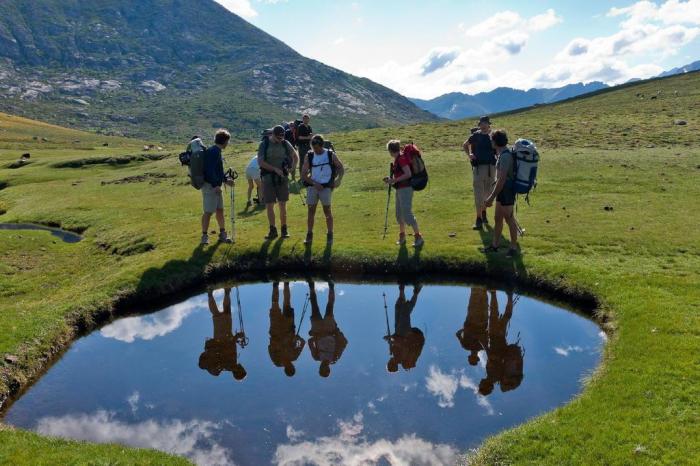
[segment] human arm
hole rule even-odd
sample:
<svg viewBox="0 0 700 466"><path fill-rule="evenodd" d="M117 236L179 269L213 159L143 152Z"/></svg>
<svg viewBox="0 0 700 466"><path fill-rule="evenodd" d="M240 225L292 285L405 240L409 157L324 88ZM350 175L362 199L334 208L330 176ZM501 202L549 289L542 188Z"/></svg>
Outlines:
<svg viewBox="0 0 700 466"><path fill-rule="evenodd" d="M337 156L334 152L333 158L333 162L336 167L336 178L334 181L334 187L336 188L340 186L344 175L344 166L342 162Z"/></svg>
<svg viewBox="0 0 700 466"><path fill-rule="evenodd" d="M398 183L402 182L411 178L411 171L409 166L407 165L401 165L402 173L400 176L396 177L387 178L386 182L390 185L395 185Z"/></svg>

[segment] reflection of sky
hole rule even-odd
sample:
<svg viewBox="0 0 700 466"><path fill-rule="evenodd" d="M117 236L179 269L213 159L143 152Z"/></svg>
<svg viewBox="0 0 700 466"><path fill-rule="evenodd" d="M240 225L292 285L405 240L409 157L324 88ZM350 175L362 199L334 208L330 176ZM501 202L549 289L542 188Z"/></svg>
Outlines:
<svg viewBox="0 0 700 466"><path fill-rule="evenodd" d="M342 459L339 464L358 464L391 457L394 464L441 464L455 452L478 446L485 437L569 401L580 389L580 380L597 365L601 340L599 327L581 317L524 297L518 302L509 327L508 344L520 340L526 351L522 385L505 393L496 386L487 398L478 393L479 382L486 376L487 352L479 351L479 364L471 366L455 334L464 324L470 288L455 286L425 286L411 317L411 325L424 331L426 343L414 369L390 374L386 370L389 355L382 293L387 293L389 325L394 328L394 304L399 293L396 285L338 284L334 317L349 343L327 380L318 377L319 365L308 350L311 309L307 309L298 334L308 342L296 364L296 376L289 378L269 360L271 283L241 286L240 295L250 345L237 351L238 362L249 372L244 382L235 381L229 371L215 377L199 368L198 360L214 331L205 293L147 316L123 318L76 342L64 357L8 411L6 423L52 434L156 448L192 458L199 463L233 461L239 465L270 463L303 464L328 455ZM295 281L290 292L298 326L308 291L307 282ZM320 312L324 314L328 297L327 283L316 282ZM502 312L506 295L497 293ZM223 289L214 293L220 307ZM409 285L405 290L409 299L413 291ZM165 437L180 438L176 445ZM235 288L231 302L236 311Z"/></svg>

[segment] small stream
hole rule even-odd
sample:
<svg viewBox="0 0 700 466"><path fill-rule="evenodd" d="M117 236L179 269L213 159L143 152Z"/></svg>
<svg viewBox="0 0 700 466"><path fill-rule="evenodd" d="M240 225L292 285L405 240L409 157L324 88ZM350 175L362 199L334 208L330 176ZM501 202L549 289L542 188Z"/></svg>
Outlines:
<svg viewBox="0 0 700 466"><path fill-rule="evenodd" d="M20 231L37 230L50 232L54 236L67 243L75 243L80 242L83 238L78 234L57 228L54 228L40 225L24 223L0 223L0 230L18 230Z"/></svg>

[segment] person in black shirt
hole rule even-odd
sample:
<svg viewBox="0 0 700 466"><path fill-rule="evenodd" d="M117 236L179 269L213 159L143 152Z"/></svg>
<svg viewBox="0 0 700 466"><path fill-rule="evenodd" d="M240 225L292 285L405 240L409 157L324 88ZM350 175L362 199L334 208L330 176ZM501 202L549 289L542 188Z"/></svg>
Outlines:
<svg viewBox="0 0 700 466"><path fill-rule="evenodd" d="M310 117L308 114L304 114L302 120L303 120L302 124L297 127L296 142L300 159L299 162L300 178L301 176L301 169L304 164L305 157L311 148L310 143L313 133L312 127L310 125Z"/></svg>
<svg viewBox="0 0 700 466"><path fill-rule="evenodd" d="M473 230L481 230L483 225L488 223L485 201L491 191L495 181L496 171L495 166L496 162L495 151L492 145L491 138L491 124L489 116L482 116L479 121L479 127L478 131L472 133L468 139L463 143L463 149L469 157L472 165L474 194L476 211L476 219Z"/></svg>

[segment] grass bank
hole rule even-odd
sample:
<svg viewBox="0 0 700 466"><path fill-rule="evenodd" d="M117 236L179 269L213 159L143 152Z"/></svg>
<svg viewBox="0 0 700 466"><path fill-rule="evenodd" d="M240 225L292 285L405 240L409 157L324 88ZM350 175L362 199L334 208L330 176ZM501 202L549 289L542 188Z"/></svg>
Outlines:
<svg viewBox="0 0 700 466"><path fill-rule="evenodd" d="M484 257L478 250L490 237L470 231L472 208L469 167L458 149L469 125L461 122L353 132L332 136L347 168L346 180L335 196L336 241L331 252L318 243L308 252L303 246L304 208L296 195L290 201L291 240L264 243L266 224L263 211L239 212L239 241L233 246L198 247L200 195L189 187L171 146L156 161L145 158L139 142L69 132L13 118L0 117L0 217L0 222L36 222L84 232L85 241L68 245L42 232L0 232L0 394L6 395L28 384L78 331L109 315L121 299L167 294L225 270L311 263L317 267L375 270L403 267L484 274L542 283L561 292L598 298L599 311L613 331L601 369L586 383L586 391L572 403L487 441L470 460L483 464L537 463L562 464L691 463L700 457L700 251L700 215L691 200L699 198L700 152L696 145L700 120L700 74L690 74L497 118L496 125L538 141L543 149L540 183L530 208L521 204L518 217L527 231L520 260L509 261L502 255ZM380 181L389 163L383 145L390 136L412 139L424 148L431 175L430 188L417 196L415 209L428 243L420 253L396 249L391 238L381 241L386 193ZM159 453L49 439L4 428L0 433L0 463L160 463L174 460ZM226 152L241 174L254 148L237 145ZM33 163L17 168L6 168L28 150ZM109 163L109 159L129 157L128 163ZM237 187L238 200L244 197L243 185Z"/></svg>

